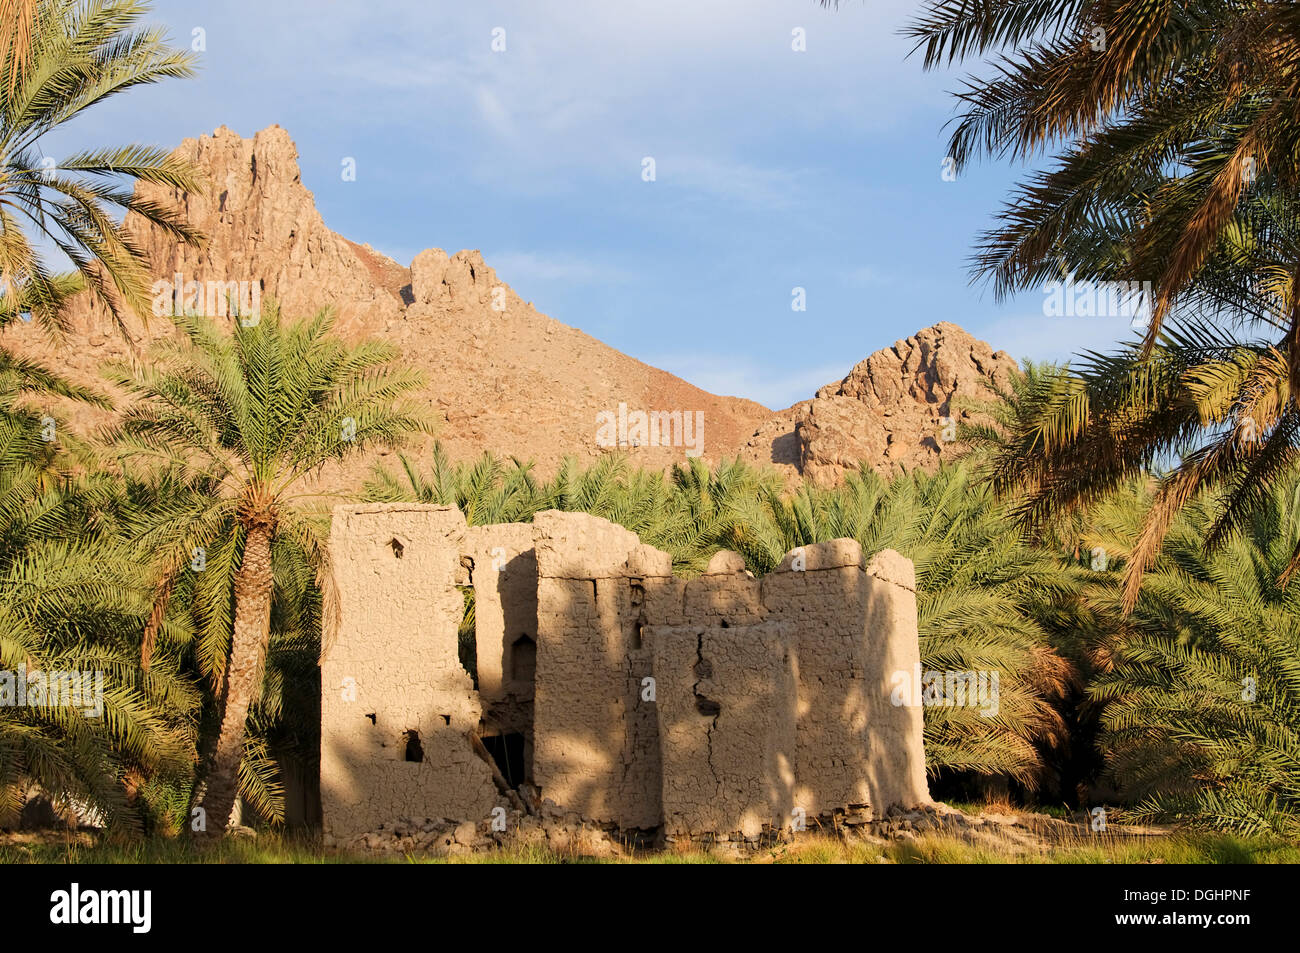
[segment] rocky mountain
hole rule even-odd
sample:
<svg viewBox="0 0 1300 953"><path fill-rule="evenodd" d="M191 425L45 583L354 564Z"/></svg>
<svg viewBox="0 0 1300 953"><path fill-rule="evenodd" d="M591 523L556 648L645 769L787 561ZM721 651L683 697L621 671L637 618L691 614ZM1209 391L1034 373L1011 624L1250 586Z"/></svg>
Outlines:
<svg viewBox="0 0 1300 953"><path fill-rule="evenodd" d="M477 251L425 250L407 267L328 229L300 177L296 148L285 130L273 125L247 140L223 126L210 136L184 140L176 151L203 171L207 189L195 194L141 185L144 196L183 208L190 222L208 237L203 247L180 246L167 233L132 215L126 224L150 254L156 279L155 313L188 307L230 323L274 297L288 313L302 314L328 305L337 311L339 331L349 338L372 336L392 341L428 381L422 396L440 422L438 437L454 459L470 459L484 451L536 461L539 473L551 473L566 454L589 462L603 453L624 449L639 465L662 468L696 454L713 461L736 455L830 484L864 457L886 474L900 467L935 466L944 452L938 430L954 396L980 393L979 381L1008 374L1015 363L950 323L938 324L865 359L840 382L823 387L812 400L775 414L754 401L711 394L540 313L500 279ZM56 347L32 325L18 324L4 331L6 346L50 363L74 379L104 387L98 369L106 359L138 356L151 341L174 333L165 315L128 323L136 344L128 344L100 311L87 303L74 310L70 340ZM68 411L80 428L106 423L109 413L77 407ZM360 461L330 481L357 479L374 461Z"/></svg>
<svg viewBox="0 0 1300 953"><path fill-rule="evenodd" d="M308 313L327 305L337 309L339 329L348 337L376 336L398 344L408 362L424 371L428 384L422 396L440 419L439 437L454 459L473 458L485 449L536 461L541 472L551 471L566 454L590 460L622 443L646 466L663 467L683 459L694 442L709 451L741 445L770 411L753 401L714 395L615 350L584 333L541 314L499 279L477 251L424 250L408 268L328 229L300 177L296 148L285 130L273 125L247 140L223 126L210 136L184 140L177 151L203 171L208 190L200 195L141 186L150 199L178 204L208 240L202 249L178 244L168 234L133 215L127 224L150 254L157 281L184 288L183 296L204 289L206 313L227 316L227 289L247 298L277 299L286 313ZM5 337L17 350L51 361L75 379L98 382L97 367L104 359L126 357L130 350L103 314L88 306L78 310L69 344L55 350L34 326L14 326ZM638 435L635 414L661 410L703 415L705 430L682 434L676 445L652 446ZM165 317L130 325L140 344L172 332ZM105 416L76 410L78 424L103 422ZM621 404L633 421L629 432L617 428ZM599 432L598 413L615 421L613 434ZM173 303L165 287L158 299L169 308Z"/></svg>
<svg viewBox="0 0 1300 953"><path fill-rule="evenodd" d="M742 455L748 459L798 473L823 486L837 483L846 472L855 472L865 459L883 476L889 477L908 469L935 470L941 459L956 452L954 424L971 416L972 411L961 403L990 399L986 382L1006 387L1019 365L1005 352L997 352L953 323L942 322L874 353L855 366L844 379L819 388L814 398L772 416L747 443Z"/></svg>

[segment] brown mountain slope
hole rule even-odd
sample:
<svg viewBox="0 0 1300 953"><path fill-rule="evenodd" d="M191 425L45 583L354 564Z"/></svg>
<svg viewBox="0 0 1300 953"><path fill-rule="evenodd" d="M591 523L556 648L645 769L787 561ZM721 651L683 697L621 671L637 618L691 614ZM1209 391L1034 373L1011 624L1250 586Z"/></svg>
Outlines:
<svg viewBox="0 0 1300 953"><path fill-rule="evenodd" d="M598 441L597 413L660 411L702 414L704 434L669 432L660 446L637 446L635 427L626 442L639 463L659 468L686 458L687 440L709 458L743 443L770 411L753 401L714 395L615 350L584 333L541 314L500 281L475 250L449 255L436 248L421 253L409 269L369 248L344 239L326 227L300 177L295 146L284 129L273 125L248 140L223 127L210 136L184 140L177 152L201 168L209 185L204 195L151 190L152 198L179 204L209 240L203 249L183 246L139 218L128 222L150 253L156 279L173 284L243 282L278 300L287 313L306 313L328 304L337 310L341 332L352 337L368 335L389 340L401 347L405 361L423 370L429 383L422 395L441 422L438 436L454 459L473 458L485 449L537 461L541 472L550 472L566 454L590 460L611 449ZM127 356L128 348L102 316L83 306L74 315L75 330L66 346L55 349L33 326L19 325L7 331L5 341L21 352L41 357L80 381L98 381L98 365L105 359ZM132 326L142 343L172 333L165 317ZM102 423L107 416L77 411L78 424Z"/></svg>
<svg viewBox="0 0 1300 953"><path fill-rule="evenodd" d="M179 205L208 240L202 248L183 246L137 217L127 223L149 253L157 282L156 310L180 305L231 323L225 296L236 291L249 306L255 293L278 300L288 314L305 314L327 305L337 310L339 330L347 337L374 336L397 344L406 362L424 371L428 383L421 396L440 425L438 437L454 459L470 459L485 451L536 461L540 474L550 474L567 454L586 461L625 448L639 465L661 469L698 451L708 461L737 456L830 484L865 458L887 475L902 467L934 467L943 453L941 430L952 397L980 394L979 380L1003 377L1014 362L950 323L938 324L869 357L840 382L823 387L813 399L775 414L754 401L711 394L538 312L503 283L476 251L420 253L408 268L327 228L300 177L296 148L284 129L273 125L248 140L223 127L210 136L184 140L176 152L201 169L208 187L199 195L141 187L150 199ZM17 324L3 332L6 346L45 361L77 381L103 386L98 369L104 361L134 353L103 314L85 304L72 310L73 333L57 348L31 325ZM174 332L165 315L130 324L140 347ZM109 412L65 409L80 430L109 422ZM661 439L637 427L637 413L665 412ZM361 460L326 481L355 483L374 460ZM702 431L681 431L680 419L702 422Z"/></svg>

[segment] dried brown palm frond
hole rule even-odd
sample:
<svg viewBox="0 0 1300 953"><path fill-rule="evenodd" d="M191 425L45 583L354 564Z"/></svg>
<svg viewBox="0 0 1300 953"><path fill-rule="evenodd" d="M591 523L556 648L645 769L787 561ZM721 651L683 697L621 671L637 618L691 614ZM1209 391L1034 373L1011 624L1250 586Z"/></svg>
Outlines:
<svg viewBox="0 0 1300 953"><path fill-rule="evenodd" d="M34 27L40 0L0 0L0 64L5 64L5 81L11 91L15 87L20 75L25 69L30 59Z"/></svg>

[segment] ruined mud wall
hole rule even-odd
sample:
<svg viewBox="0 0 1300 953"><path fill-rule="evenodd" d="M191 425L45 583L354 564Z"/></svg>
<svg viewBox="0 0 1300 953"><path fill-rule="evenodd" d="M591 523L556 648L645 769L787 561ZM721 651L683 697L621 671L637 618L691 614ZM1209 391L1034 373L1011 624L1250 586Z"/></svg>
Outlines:
<svg viewBox="0 0 1300 953"><path fill-rule="evenodd" d="M642 548L638 537L626 529L587 514L548 511L535 516L534 535L538 572L538 647L534 709L534 776L545 797L592 820L617 823L623 829L654 828L661 822L658 736L653 705L642 701L642 679L650 674L649 652L641 645L639 591L628 574L628 557Z"/></svg>
<svg viewBox="0 0 1300 953"><path fill-rule="evenodd" d="M850 538L797 548L762 580L762 602L771 619L785 621L795 634L795 649L799 662L799 704L796 803L810 818L845 806L867 806L879 817L893 804L911 807L930 802L925 778L921 709L895 706L891 699L894 672L909 671L919 656L915 590L911 562L890 549L879 554L865 567L860 545Z"/></svg>
<svg viewBox="0 0 1300 953"><path fill-rule="evenodd" d="M336 618L327 618L322 655L321 794L324 831L335 838L371 830L400 816L485 819L498 801L489 766L475 755L466 734L478 728L482 710L470 678L457 659L457 634L464 602L455 586L465 522L458 510L448 507L367 504L336 507L328 546L338 602Z"/></svg>
<svg viewBox="0 0 1300 953"><path fill-rule="evenodd" d="M810 818L840 807L857 805L884 809L873 798L868 780L872 773L867 740L872 727L873 698L888 698L888 682L868 678L869 635L867 631L865 579L860 546L854 540L837 541L804 547L787 556L778 570L765 576L761 584L763 605L770 618L785 621L794 632L799 663L799 707L795 802Z"/></svg>
<svg viewBox="0 0 1300 953"><path fill-rule="evenodd" d="M931 804L925 767L923 711L919 704L894 706L891 699L895 675L920 670L920 655L915 574L912 562L891 549L876 554L866 568L866 634L865 677L868 683L884 688L869 694L867 747L869 771L868 778L872 802L882 810L895 803L908 808Z"/></svg>
<svg viewBox="0 0 1300 953"><path fill-rule="evenodd" d="M475 758L465 733L525 735L528 778L561 809L626 830L664 828L667 836L740 835L749 840L844 809L884 810L927 804L921 709L891 704L895 674L919 664L915 590L911 562L888 550L864 566L859 544L843 539L794 551L762 581L748 573L739 554L719 551L699 578L674 577L670 558L622 527L583 513L544 512L531 523L467 528L455 509L395 504L338 508L330 544L342 611L327 640L322 671L322 793L327 829L359 831L404 815L479 820L499 801L490 764ZM458 659L456 634L464 603L457 585L475 588L478 692ZM410 765L406 739L416 731L424 762ZM356 698L342 701L349 678Z"/></svg>
<svg viewBox="0 0 1300 953"><path fill-rule="evenodd" d="M662 753L662 807L665 837L684 840L702 834L738 834L749 840L777 836L791 826L794 801L797 692L791 634L784 623L768 623L740 627L696 626L646 628L644 637L651 649L657 697L655 706Z"/></svg>
<svg viewBox="0 0 1300 953"><path fill-rule="evenodd" d="M924 772L921 709L893 706L890 695L895 671L908 671L919 658L914 583L910 562L892 551L884 551L866 568L859 543L844 539L799 548L787 556L778 569L760 580L747 573L740 555L723 551L714 555L704 574L695 579L657 578L648 584L645 615L652 626L710 625L749 626L766 620L785 624L798 665L794 804L808 819L845 807L868 807L880 814L894 803L915 806L929 801Z"/></svg>

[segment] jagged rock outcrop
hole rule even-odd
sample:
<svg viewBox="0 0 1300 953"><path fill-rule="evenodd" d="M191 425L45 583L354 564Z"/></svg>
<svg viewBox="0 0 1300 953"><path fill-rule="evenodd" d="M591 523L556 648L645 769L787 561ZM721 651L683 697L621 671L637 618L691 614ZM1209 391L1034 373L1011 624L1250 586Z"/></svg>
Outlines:
<svg viewBox="0 0 1300 953"><path fill-rule="evenodd" d="M289 314L307 314L327 305L337 311L339 331L349 338L378 337L399 346L405 362L425 372L427 386L421 396L439 427L438 436L453 459L469 459L485 451L536 461L539 474L549 474L567 454L588 462L608 451L627 451L636 465L660 469L696 455L712 462L735 456L831 484L865 459L887 476L900 468L933 467L946 452L940 430L954 397L980 396L982 380L1005 378L1015 362L949 323L938 324L865 359L840 382L823 387L813 399L775 413L750 400L714 395L634 359L537 311L504 283L477 251L423 250L408 267L328 229L301 179L296 149L286 130L274 125L247 139L226 128L181 143L176 152L197 167L207 183L201 194L143 185L141 196L179 207L208 241L201 247L186 246L134 214L126 225L151 256L156 303L170 308L177 285L184 308L192 288L203 313L231 322L227 293L277 300ZM74 380L107 390L99 373L103 362L135 353L104 314L85 300L70 313L72 329L68 343L55 347L38 328L20 323L4 330L4 345L50 364ZM127 322L138 347L175 332L165 315ZM65 404L61 409L83 433L112 420L111 412ZM369 458L323 476L330 486L354 485L374 461Z"/></svg>
<svg viewBox="0 0 1300 953"><path fill-rule="evenodd" d="M416 305L438 305L446 308L457 307L492 306L500 313L504 313L512 303L517 306L521 303L511 290L500 282L494 270L487 265L478 251L461 251L450 257L441 248L426 249L416 256L411 266L411 285L412 303Z"/></svg>
<svg viewBox="0 0 1300 953"><path fill-rule="evenodd" d="M833 485L865 461L886 478L904 470L937 468L939 461L960 449L951 438L956 430L951 424L971 416L972 410L958 406L964 401L989 401L988 382L1006 386L1019 365L1008 355L977 339L953 323L941 322L872 355L855 366L843 380L819 388L814 398L774 415L750 440L742 454L751 460L774 463L789 472L795 471L821 485Z"/></svg>
<svg viewBox="0 0 1300 953"><path fill-rule="evenodd" d="M258 281L264 295L275 297L288 313L308 313L329 305L338 312L339 326L348 331L375 330L400 317L402 306L400 291L389 286L405 272L372 250L348 241L327 228L300 176L295 146L285 129L272 125L246 140L224 126L210 136L184 140L178 152L206 174L207 191L194 193L143 186L141 195L183 209L188 220L208 236L204 248L179 244L160 229L136 227L143 235L158 277L167 280L179 273L188 281Z"/></svg>
<svg viewBox="0 0 1300 953"><path fill-rule="evenodd" d="M740 444L771 412L753 401L714 395L626 355L535 310L497 277L477 251L446 252L435 248L420 253L409 268L333 232L324 223L310 191L302 184L295 146L286 131L274 125L247 139L224 127L211 135L183 141L176 152L199 168L208 186L201 194L141 185L141 195L182 208L191 224L208 237L202 248L181 245L169 234L133 215L126 224L149 254L156 281L200 288L251 286L264 301L277 298L286 314L306 314L328 305L338 312L338 329L349 338L368 336L389 340L401 349L405 362L423 371L428 384L420 396L439 424L438 436L453 459L470 459L485 451L537 461L539 473L553 472L566 454L589 461L611 450L626 449L637 464L657 468L683 461L693 449L714 461ZM105 315L86 303L73 309L70 341L55 347L35 326L19 324L5 331L5 345L56 366L75 380L103 387L98 368L105 359L126 357L132 351ZM626 415L656 412L703 415L703 433L668 433L655 445L633 439L601 441L598 414L617 419L622 405ZM127 322L140 346L174 332L166 316ZM79 430L108 422L111 414L79 408L64 408ZM330 484L355 483L374 461L358 460L344 472L324 474ZM223 289L213 317L230 321Z"/></svg>

